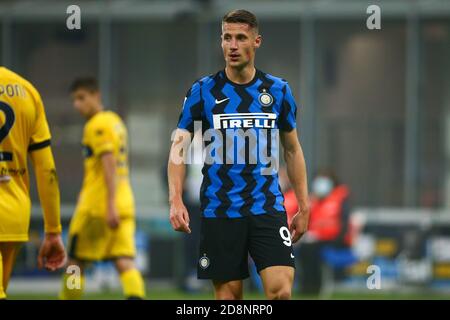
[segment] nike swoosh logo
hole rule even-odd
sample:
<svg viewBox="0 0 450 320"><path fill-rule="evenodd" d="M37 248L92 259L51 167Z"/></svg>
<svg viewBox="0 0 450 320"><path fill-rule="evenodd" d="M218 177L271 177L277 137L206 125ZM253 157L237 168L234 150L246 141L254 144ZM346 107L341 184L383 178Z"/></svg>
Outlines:
<svg viewBox="0 0 450 320"><path fill-rule="evenodd" d="M291 252L291 258L295 259L293 258L295 258L293 254Z"/></svg>
<svg viewBox="0 0 450 320"><path fill-rule="evenodd" d="M219 104L225 101L229 100L229 98L224 98L226 99L219 100L215 99L215 104Z"/></svg>

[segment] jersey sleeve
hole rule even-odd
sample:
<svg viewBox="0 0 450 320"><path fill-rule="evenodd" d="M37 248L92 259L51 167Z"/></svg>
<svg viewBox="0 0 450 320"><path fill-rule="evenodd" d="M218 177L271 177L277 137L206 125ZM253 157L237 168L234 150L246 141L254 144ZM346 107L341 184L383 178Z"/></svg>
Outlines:
<svg viewBox="0 0 450 320"><path fill-rule="evenodd" d="M114 152L115 148L115 141L116 141L113 128L111 124L105 119L101 119L101 121L98 121L91 126L90 126L88 130L89 144L95 157L96 156L103 154L103 153Z"/></svg>
<svg viewBox="0 0 450 320"><path fill-rule="evenodd" d="M290 131L296 128L296 122L297 106L291 90L287 82L283 89L283 99L280 112L279 129L285 131Z"/></svg>
<svg viewBox="0 0 450 320"><path fill-rule="evenodd" d="M203 105L203 101L201 97L201 85L197 80L188 91L185 98L182 111L180 115L177 127L181 129L185 129L192 133L194 130L194 121L201 121L202 109Z"/></svg>
<svg viewBox="0 0 450 320"><path fill-rule="evenodd" d="M45 110L42 100L39 94L36 90L32 90L35 102L36 110L36 119L33 127L28 149L30 151L41 149L50 145L51 136L50 131L46 117Z"/></svg>

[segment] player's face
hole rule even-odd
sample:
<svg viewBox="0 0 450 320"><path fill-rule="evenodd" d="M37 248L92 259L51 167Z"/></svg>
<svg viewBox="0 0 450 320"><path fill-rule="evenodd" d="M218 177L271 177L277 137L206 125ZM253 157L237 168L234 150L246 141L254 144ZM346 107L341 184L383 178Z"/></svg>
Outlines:
<svg viewBox="0 0 450 320"><path fill-rule="evenodd" d="M89 117L97 110L100 103L100 95L98 91L93 92L86 89L78 89L72 93L73 107L84 117Z"/></svg>
<svg viewBox="0 0 450 320"><path fill-rule="evenodd" d="M256 30L252 28L247 24L241 23L223 23L222 30L221 43L225 60L227 66L235 68L243 68L250 63L253 63L256 49L260 47L261 41L261 36L257 34Z"/></svg>

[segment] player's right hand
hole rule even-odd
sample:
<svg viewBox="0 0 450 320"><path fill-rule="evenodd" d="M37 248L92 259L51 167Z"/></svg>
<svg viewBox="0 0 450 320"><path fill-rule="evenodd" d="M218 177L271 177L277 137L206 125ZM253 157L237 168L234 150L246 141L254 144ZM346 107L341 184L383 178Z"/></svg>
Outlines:
<svg viewBox="0 0 450 320"><path fill-rule="evenodd" d="M170 206L170 222L174 230L187 233L191 233L191 230L189 226L190 219L189 218L189 214L186 208L182 202L183 201L174 201Z"/></svg>
<svg viewBox="0 0 450 320"><path fill-rule="evenodd" d="M120 219L115 207L111 207L113 208L109 208L107 214L107 222L108 226L112 229L114 229L118 228L120 223Z"/></svg>

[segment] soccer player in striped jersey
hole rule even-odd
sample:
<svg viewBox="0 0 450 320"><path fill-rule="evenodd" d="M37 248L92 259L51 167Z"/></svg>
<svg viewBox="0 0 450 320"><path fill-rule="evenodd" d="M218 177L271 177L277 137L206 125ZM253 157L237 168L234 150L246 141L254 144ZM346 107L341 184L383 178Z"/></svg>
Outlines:
<svg viewBox="0 0 450 320"><path fill-rule="evenodd" d="M186 96L171 151L168 167L170 222L175 230L189 233L189 215L182 201L182 192L185 174L184 158L194 130L200 125L206 141L206 156L203 171L204 177L200 195L202 206L201 239L198 261L198 278L213 280L216 299L243 299L242 280L248 277L248 254L252 257L262 279L267 299L290 299L294 275L294 258L292 246L306 231L309 217L306 166L296 127L296 104L290 88L286 81L255 68L255 54L262 42L256 18L252 13L244 10L236 10L226 14L222 21L222 47L226 65L225 69L195 81ZM299 210L293 219L289 231L283 197L278 182L277 165L273 165L273 161L266 161L264 154L276 162L278 138L281 142L288 174L299 205Z"/></svg>

